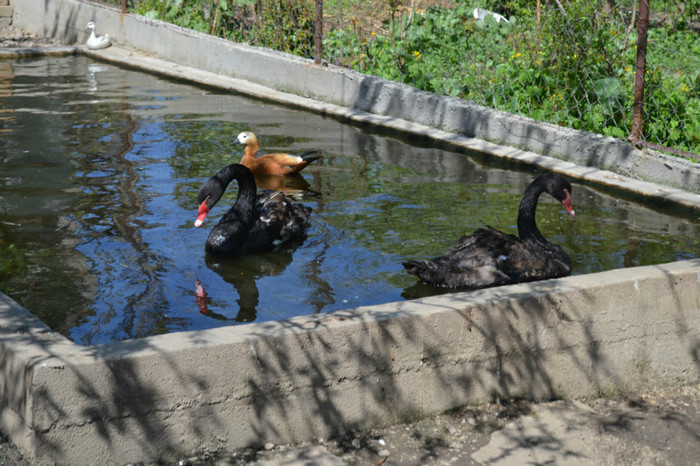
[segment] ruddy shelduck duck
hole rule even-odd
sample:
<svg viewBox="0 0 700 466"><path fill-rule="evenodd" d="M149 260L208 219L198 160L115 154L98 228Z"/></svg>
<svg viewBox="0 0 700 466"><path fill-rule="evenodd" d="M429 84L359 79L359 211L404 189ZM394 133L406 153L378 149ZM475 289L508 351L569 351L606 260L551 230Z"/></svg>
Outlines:
<svg viewBox="0 0 700 466"><path fill-rule="evenodd" d="M233 144L242 144L245 146L244 153L240 163L249 168L254 175L286 175L298 172L314 161L321 157L320 152L316 150L304 152L299 154L276 153L266 154L256 158L259 147L258 140L254 133L246 131L239 134Z"/></svg>

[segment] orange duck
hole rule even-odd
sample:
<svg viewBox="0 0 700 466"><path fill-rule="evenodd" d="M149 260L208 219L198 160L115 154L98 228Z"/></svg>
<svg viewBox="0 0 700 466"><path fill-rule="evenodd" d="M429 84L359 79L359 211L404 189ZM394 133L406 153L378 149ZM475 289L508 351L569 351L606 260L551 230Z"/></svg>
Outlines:
<svg viewBox="0 0 700 466"><path fill-rule="evenodd" d="M294 154L276 153L266 154L256 158L256 155L259 148L259 144L256 136L251 132L246 131L239 134L233 144L243 144L245 147L244 154L240 162L251 170L254 175L287 175L298 172L314 161L320 158L320 151L310 151L298 154Z"/></svg>

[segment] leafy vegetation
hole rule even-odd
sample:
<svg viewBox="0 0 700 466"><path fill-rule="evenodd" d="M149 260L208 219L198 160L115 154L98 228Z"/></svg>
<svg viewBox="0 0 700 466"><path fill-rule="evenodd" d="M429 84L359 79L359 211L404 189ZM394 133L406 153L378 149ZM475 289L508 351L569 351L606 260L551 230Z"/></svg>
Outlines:
<svg viewBox="0 0 700 466"><path fill-rule="evenodd" d="M631 132L636 53L636 0L625 0L615 3L610 0L542 2L539 10L531 0L456 0L447 8L433 7L419 11L404 7L396 0L325 0L324 57L326 61L429 91L471 100L479 104L565 126L624 139ZM654 2L648 38L648 58L646 71L644 135L647 141L700 155L700 34L690 26L700 24L700 0L676 1L662 0ZM245 41L306 57L313 57L314 0L135 0L137 13L237 41ZM489 14L482 21L474 18L474 7L498 12L510 20L498 22ZM382 16L379 26L370 26L377 23L372 11Z"/></svg>
<svg viewBox="0 0 700 466"><path fill-rule="evenodd" d="M401 26L387 29L404 31L400 36L363 36L346 28L332 30L324 36L324 51L328 60L368 73L408 84L425 90L468 99L490 107L561 125L625 139L631 131L636 53L636 31L632 6L606 11L607 1L563 2L562 10L552 3L538 11L531 2L515 1L459 1L453 9L433 8L413 17L409 24L409 14L403 15ZM700 153L700 34L687 28L689 13L673 23L658 24L650 29L646 76L645 135L649 141L690 152ZM474 6L499 11L511 17L509 22L497 22L492 15L482 20L473 19ZM692 5L685 12L694 11Z"/></svg>
<svg viewBox="0 0 700 466"><path fill-rule="evenodd" d="M136 12L150 18L162 20L201 32L219 36L234 41L249 42L255 45L271 48L293 54L308 57L314 54L315 9L313 0L266 0L262 2L250 0L141 0L135 8Z"/></svg>

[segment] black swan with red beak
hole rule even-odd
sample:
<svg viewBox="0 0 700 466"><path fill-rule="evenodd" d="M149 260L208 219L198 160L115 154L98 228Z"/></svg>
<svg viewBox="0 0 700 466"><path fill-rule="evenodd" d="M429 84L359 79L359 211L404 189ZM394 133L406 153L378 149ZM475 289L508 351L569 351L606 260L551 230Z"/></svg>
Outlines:
<svg viewBox="0 0 700 466"><path fill-rule="evenodd" d="M526 190L520 204L517 223L519 237L496 230L490 227L476 230L472 235L462 237L443 255L431 260L410 260L402 263L407 272L417 276L425 283L432 285L452 288L475 289L568 276L571 272L571 259L561 247L546 240L536 226L535 213L540 194L546 192L562 203L565 209L574 217L574 211L571 204L572 187L569 182L560 174L548 173L535 179Z"/></svg>
<svg viewBox="0 0 700 466"><path fill-rule="evenodd" d="M209 211L220 199L231 181L237 180L239 189L238 197L235 203L212 230L206 241L205 250L210 254L221 257L244 255L274 249L280 244L296 239L302 239L309 224L308 220L311 213L311 208L297 203L292 203L282 192L263 191L257 192L254 176L248 168L239 164L231 164L221 170L202 185L198 197L199 208L195 227L201 226Z"/></svg>

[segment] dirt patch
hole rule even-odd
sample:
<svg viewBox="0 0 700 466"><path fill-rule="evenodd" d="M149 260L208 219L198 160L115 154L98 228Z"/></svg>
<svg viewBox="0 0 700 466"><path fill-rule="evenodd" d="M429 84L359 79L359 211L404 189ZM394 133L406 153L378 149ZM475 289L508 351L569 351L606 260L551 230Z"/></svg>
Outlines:
<svg viewBox="0 0 700 466"><path fill-rule="evenodd" d="M579 464L694 464L700 455L700 384L680 388L656 391L630 397L615 397L587 400L540 403L516 401L461 408L445 414L407 423L361 432L349 432L334 439L322 439L295 445L267 445L261 449L243 449L232 451L199 451L170 465L231 465L250 464L265 465L296 464L415 466L422 465L481 465L475 458L488 457L489 449L496 452L496 464L517 463L518 454L530 457L553 457L554 464L565 464L573 455L571 445L583 445L583 452L577 460ZM5 436L0 435L0 464L27 466L31 464Z"/></svg>
<svg viewBox="0 0 700 466"><path fill-rule="evenodd" d="M361 40L365 39L373 33L388 36L390 32L389 20L393 17L397 19L404 15L411 16L419 14L432 7L453 8L457 2L453 0L410 0L406 1L390 0L372 0L370 1L358 1L344 7L341 5L345 2L337 2L339 7L331 9L327 7L324 11L324 32L332 27L353 29Z"/></svg>

